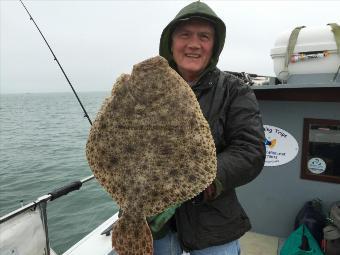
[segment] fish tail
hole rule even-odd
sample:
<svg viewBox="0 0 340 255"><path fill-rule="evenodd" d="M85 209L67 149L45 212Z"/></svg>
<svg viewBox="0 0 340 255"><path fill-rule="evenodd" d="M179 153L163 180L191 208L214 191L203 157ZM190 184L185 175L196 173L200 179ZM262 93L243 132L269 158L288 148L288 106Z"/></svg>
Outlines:
<svg viewBox="0 0 340 255"><path fill-rule="evenodd" d="M135 217L130 215L123 212L122 216L119 219L114 225L112 231L112 246L116 252L120 255L153 255L153 241L151 232L146 220L145 216L141 217Z"/></svg>

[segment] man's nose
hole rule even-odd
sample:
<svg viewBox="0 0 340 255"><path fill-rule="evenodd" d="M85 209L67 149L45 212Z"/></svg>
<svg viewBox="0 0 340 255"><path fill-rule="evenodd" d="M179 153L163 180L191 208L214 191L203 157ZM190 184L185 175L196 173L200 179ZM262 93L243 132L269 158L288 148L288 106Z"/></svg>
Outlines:
<svg viewBox="0 0 340 255"><path fill-rule="evenodd" d="M194 34L194 35L191 36L188 44L188 47L193 48L200 48L200 41L198 36Z"/></svg>

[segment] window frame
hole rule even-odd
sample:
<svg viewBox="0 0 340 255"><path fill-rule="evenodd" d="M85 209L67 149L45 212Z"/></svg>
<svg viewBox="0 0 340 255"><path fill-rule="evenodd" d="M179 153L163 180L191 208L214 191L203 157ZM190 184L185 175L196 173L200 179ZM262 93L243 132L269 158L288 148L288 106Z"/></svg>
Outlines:
<svg viewBox="0 0 340 255"><path fill-rule="evenodd" d="M309 146L309 131L310 125L314 124L323 125L339 125L340 127L340 120L326 119L320 119L304 118L303 125L303 138L302 147L301 168L301 172L300 177L301 179L305 179L325 182L338 183L340 184L340 176L326 175L322 175L314 174L310 171L308 170L307 166L308 162Z"/></svg>

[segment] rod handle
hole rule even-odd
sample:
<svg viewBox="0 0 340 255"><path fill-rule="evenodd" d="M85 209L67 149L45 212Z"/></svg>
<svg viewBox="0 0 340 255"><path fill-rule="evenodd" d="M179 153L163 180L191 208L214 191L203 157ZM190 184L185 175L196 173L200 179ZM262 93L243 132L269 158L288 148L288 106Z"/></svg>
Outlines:
<svg viewBox="0 0 340 255"><path fill-rule="evenodd" d="M56 189L49 193L50 196L51 194L51 198L50 200L52 201L64 195L69 194L67 193L77 190L81 189L82 183L81 181L74 181L62 187Z"/></svg>

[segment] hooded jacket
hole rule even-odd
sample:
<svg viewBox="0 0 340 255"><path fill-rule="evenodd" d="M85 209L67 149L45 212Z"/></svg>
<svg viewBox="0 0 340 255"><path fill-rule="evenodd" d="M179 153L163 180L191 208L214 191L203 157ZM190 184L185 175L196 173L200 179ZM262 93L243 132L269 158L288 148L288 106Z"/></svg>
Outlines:
<svg viewBox="0 0 340 255"><path fill-rule="evenodd" d="M165 28L161 36L159 54L168 60L170 66L176 70L176 64L173 59L171 51L171 35L178 23L194 18L206 19L214 25L216 38L212 57L208 66L201 74L196 84L192 86L202 111L210 126L216 147L217 159L217 172L216 183L220 183L222 190L213 201L189 200L176 209L175 218L178 237L182 247L186 251L203 249L212 246L224 244L239 238L251 228L249 220L237 198L235 188L251 181L258 175L263 167L265 157L264 132L257 101L252 90L239 79L232 75L220 71L216 66L220 54L223 48L225 39L225 25L209 6L201 2L194 2L183 8Z"/></svg>
<svg viewBox="0 0 340 255"><path fill-rule="evenodd" d="M206 20L213 24L215 31L215 40L214 51L209 64L205 70L201 75L212 69L216 67L219 57L220 53L222 52L225 40L226 32L226 28L224 23L215 13L209 6L204 3L198 1L190 4L181 9L174 19L167 25L163 31L161 36L159 50L159 54L168 60L170 66L176 70L176 64L173 59L171 51L171 36L174 30L179 23L184 22L190 19L194 18L198 18Z"/></svg>

